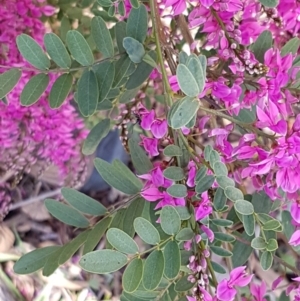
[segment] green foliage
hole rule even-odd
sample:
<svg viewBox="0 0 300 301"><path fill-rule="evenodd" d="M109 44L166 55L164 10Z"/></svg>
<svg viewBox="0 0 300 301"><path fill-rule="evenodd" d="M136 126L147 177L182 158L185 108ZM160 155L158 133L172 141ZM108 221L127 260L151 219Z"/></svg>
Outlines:
<svg viewBox="0 0 300 301"><path fill-rule="evenodd" d="M89 226L89 222L88 219L83 216L80 212L73 208L69 206L52 199L46 199L45 201L45 205L47 209L50 213L53 216L57 219L66 224L69 225L79 228L85 228Z"/></svg>
<svg viewBox="0 0 300 301"><path fill-rule="evenodd" d="M226 274L226 269L225 271L224 267L213 261L211 261L211 263L213 270L217 273L222 274Z"/></svg>
<svg viewBox="0 0 300 301"><path fill-rule="evenodd" d="M176 240L181 241L186 241L190 240L194 237L194 233L192 229L190 228L184 228L179 231L179 233L175 236Z"/></svg>
<svg viewBox="0 0 300 301"><path fill-rule="evenodd" d="M223 163L218 161L214 163L213 168L214 171L216 176L226 176L228 175L228 171L226 165Z"/></svg>
<svg viewBox="0 0 300 301"><path fill-rule="evenodd" d="M228 187L233 187L235 186L235 182L230 178L226 176L217 176L216 179L217 182L221 188L226 189Z"/></svg>
<svg viewBox="0 0 300 301"><path fill-rule="evenodd" d="M174 235L178 233L180 229L181 225L181 222L180 217L178 213L174 207L168 206L164 206L162 209L160 217L161 219L161 226L164 232L170 235Z"/></svg>
<svg viewBox="0 0 300 301"><path fill-rule="evenodd" d="M214 183L215 179L214 177L210 175L207 175L199 181L197 183L195 190L198 194L200 194L206 191L210 188L211 188L212 184Z"/></svg>
<svg viewBox="0 0 300 301"><path fill-rule="evenodd" d="M165 262L164 265L164 276L169 279L173 279L174 278L178 275L180 268L181 262L180 251L178 245L176 241L169 241L164 248L163 253Z"/></svg>
<svg viewBox="0 0 300 301"><path fill-rule="evenodd" d="M129 264L125 270L122 279L122 283L124 291L131 293L135 291L136 291L141 282L143 274L143 263L142 259L138 258L134 258Z"/></svg>
<svg viewBox="0 0 300 301"><path fill-rule="evenodd" d="M79 263L81 267L85 270L89 272L100 274L104 274L111 273L118 270L127 264L127 256L117 251L113 250L109 250L105 249L106 250L100 250L88 253L82 256Z"/></svg>
<svg viewBox="0 0 300 301"><path fill-rule="evenodd" d="M93 64L94 62L94 57L89 45L88 44L82 34L75 30L71 30L67 32L66 39L66 43L71 54L76 61L83 66L89 66Z"/></svg>
<svg viewBox="0 0 300 301"><path fill-rule="evenodd" d="M82 75L78 83L78 98L77 100L79 109L83 116L87 117L95 113L97 106L99 95L99 90L97 78L94 71L92 70L86 70Z"/></svg>
<svg viewBox="0 0 300 301"><path fill-rule="evenodd" d="M109 31L104 20L99 16L97 16L92 19L91 24L91 32L96 45L97 49L102 53L103 57L112 57L114 54L114 48L112 39Z"/></svg>
<svg viewBox="0 0 300 301"><path fill-rule="evenodd" d="M254 238L251 242L251 247L257 250L265 250L267 245L266 241L261 237L258 237Z"/></svg>
<svg viewBox="0 0 300 301"><path fill-rule="evenodd" d="M250 236L252 236L254 234L255 228L255 219L253 214L249 215L244 215L242 216L242 220L244 227L246 233Z"/></svg>
<svg viewBox="0 0 300 301"><path fill-rule="evenodd" d="M129 37L125 37L123 41L123 46L127 53L130 59L133 63L139 63L142 61L145 54L144 46L138 41L133 38Z"/></svg>
<svg viewBox="0 0 300 301"><path fill-rule="evenodd" d="M149 172L153 167L153 166L150 160L143 149L142 149L134 139L130 138L128 144L132 161L134 166L137 173L138 174L145 174Z"/></svg>
<svg viewBox="0 0 300 301"><path fill-rule="evenodd" d="M50 107L54 109L60 107L69 94L71 90L73 82L73 77L71 74L65 73L58 77L55 81L51 89L49 97L49 101Z"/></svg>
<svg viewBox="0 0 300 301"><path fill-rule="evenodd" d="M45 91L49 83L49 76L46 74L40 73L30 78L30 79L26 84L23 90L22 91L20 98L21 104L24 106L29 106L37 102L42 95Z"/></svg>
<svg viewBox="0 0 300 301"><path fill-rule="evenodd" d="M254 235L250 236L249 237L245 231L240 238L246 242L239 241L237 240L234 244L234 246L232 252L233 253L232 260L233 267L235 267L242 266L248 259L252 252L252 248L250 244L252 240L254 237ZM249 244L246 243L248 242Z"/></svg>
<svg viewBox="0 0 300 301"><path fill-rule="evenodd" d="M99 202L80 192L74 189L68 188L62 188L61 192L63 196L69 204L79 211L85 214L87 214L95 216L101 216L107 213L107 209Z"/></svg>
<svg viewBox="0 0 300 301"><path fill-rule="evenodd" d="M243 200L237 200L234 205L235 211L243 215L250 215L254 213L254 209L252 204L250 202Z"/></svg>
<svg viewBox="0 0 300 301"><path fill-rule="evenodd" d="M101 238L102 237L109 226L112 220L112 218L110 217L106 217L96 224L89 234L84 245L83 254L89 253L89 252L93 251L96 246L99 242Z"/></svg>
<svg viewBox="0 0 300 301"><path fill-rule="evenodd" d="M211 221L214 225L218 226L225 227L229 227L234 223L231 220L221 219L214 219Z"/></svg>
<svg viewBox="0 0 300 301"><path fill-rule="evenodd" d="M214 196L213 203L214 207L217 211L221 211L224 207L226 204L227 198L225 194L223 189L219 187L219 189L218 187Z"/></svg>
<svg viewBox="0 0 300 301"><path fill-rule="evenodd" d="M89 133L85 141L84 142L82 149L83 154L88 155L89 155L93 154L96 150L99 144L104 137L106 137L109 132L110 128L110 119L106 118L98 123L99 124L95 125Z"/></svg>
<svg viewBox="0 0 300 301"><path fill-rule="evenodd" d="M239 200L242 200L244 197L243 193L238 189L234 187L230 186L228 187L226 187L224 191L226 197L232 201L235 202Z"/></svg>
<svg viewBox="0 0 300 301"><path fill-rule="evenodd" d="M178 129L184 126L189 123L189 122L193 117L196 113L200 105L199 100L189 97L184 97L184 98L174 103L169 112L168 121L169 125L174 129Z"/></svg>
<svg viewBox="0 0 300 301"><path fill-rule="evenodd" d="M58 246L50 246L43 248L37 249L26 254L21 257L15 264L13 268L15 273L22 274L29 274L34 272L42 268L45 264L47 260L47 257L56 251L61 248Z"/></svg>
<svg viewBox="0 0 300 301"><path fill-rule="evenodd" d="M256 58L259 62L264 63L264 55L266 51L272 47L273 41L272 34L270 31L266 30L259 35L259 36L251 48Z"/></svg>
<svg viewBox="0 0 300 301"><path fill-rule="evenodd" d="M234 236L221 232L214 232L214 236L216 240L222 241L225 242L229 242L231 243L235 241L236 240Z"/></svg>
<svg viewBox="0 0 300 301"><path fill-rule="evenodd" d="M18 69L13 68L1 74L0 75L0 100L2 99L16 86L20 79L22 74L22 72Z"/></svg>
<svg viewBox="0 0 300 301"><path fill-rule="evenodd" d="M178 198L187 196L187 187L185 185L181 184L173 184L173 185L167 188L167 193L172 196Z"/></svg>
<svg viewBox="0 0 300 301"><path fill-rule="evenodd" d="M291 39L282 47L280 54L281 52L281 56L284 56L290 53L292 53L294 56L297 53L300 45L300 39L297 37L295 37Z"/></svg>
<svg viewBox="0 0 300 301"><path fill-rule="evenodd" d="M126 32L127 36L132 38L142 43L145 41L147 35L148 27L148 15L147 10L144 4L142 4L137 8L132 8L128 17L127 21Z"/></svg>
<svg viewBox="0 0 300 301"><path fill-rule="evenodd" d="M22 34L18 36L16 40L17 46L21 54L25 60L35 67L42 70L46 70L50 68L50 61L47 56L37 42L32 38L28 35L24 34Z"/></svg>
<svg viewBox="0 0 300 301"><path fill-rule="evenodd" d="M65 46L61 40L56 34L52 33L47 33L44 37L44 41L45 47L47 52L51 58L59 67L64 68L66 69L71 67L71 59L67 50Z"/></svg>
<svg viewBox="0 0 300 301"><path fill-rule="evenodd" d="M142 240L148 244L153 245L155 245L159 243L160 241L160 237L159 233L155 227L147 220L141 217L139 217L134 220L134 228L136 232Z"/></svg>
<svg viewBox="0 0 300 301"><path fill-rule="evenodd" d="M277 6L279 2L278 0L259 0L259 2L263 5L267 7L273 8Z"/></svg>
<svg viewBox="0 0 300 301"><path fill-rule="evenodd" d="M234 254L233 253L221 247L216 246L212 245L211 244L210 249L211 251L217 255L221 256L222 257L230 257Z"/></svg>
<svg viewBox="0 0 300 301"><path fill-rule="evenodd" d="M175 291L180 292L184 292L189 290L194 287L195 283L193 283L187 279L188 275L184 276L177 281L175 285Z"/></svg>
<svg viewBox="0 0 300 301"><path fill-rule="evenodd" d="M134 194L139 193L143 186L139 179L135 177L129 169L121 166L118 167L114 165L110 164L99 158L94 159L94 165L101 176L108 184L117 189L127 194Z"/></svg>
<svg viewBox="0 0 300 301"><path fill-rule="evenodd" d="M264 251L260 256L260 263L262 268L266 271L270 269L272 265L273 261L273 257L271 252L267 251Z"/></svg>
<svg viewBox="0 0 300 301"><path fill-rule="evenodd" d="M196 80L191 72L186 65L180 64L177 67L176 74L178 82L178 84L183 93L190 97L194 97L198 95L201 92L197 83ZM192 112L194 111L189 111Z"/></svg>
<svg viewBox="0 0 300 301"><path fill-rule="evenodd" d="M164 263L165 265L164 259L163 252L159 250L152 251L145 261L144 266L144 271L142 280L143 282L143 286L144 286L146 290L155 290L158 286L163 276L164 268Z"/></svg>
<svg viewBox="0 0 300 301"><path fill-rule="evenodd" d="M129 254L133 254L138 253L138 247L134 240L127 234L123 231L119 229L115 228L110 228L107 232L106 237L109 242L114 248L123 253Z"/></svg>

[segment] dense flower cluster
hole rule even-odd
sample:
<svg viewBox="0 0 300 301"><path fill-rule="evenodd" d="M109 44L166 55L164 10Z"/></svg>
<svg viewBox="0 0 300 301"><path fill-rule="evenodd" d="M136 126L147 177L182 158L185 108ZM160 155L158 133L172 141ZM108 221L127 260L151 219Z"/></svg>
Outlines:
<svg viewBox="0 0 300 301"><path fill-rule="evenodd" d="M299 65L296 51L282 53L281 49L289 40L299 35L299 22L300 2L295 0L279 1L277 8L267 8L258 1L248 0L202 0L189 2L184 0L163 0L160 4L161 14L176 16L183 14L187 15L187 28L199 30L206 37L189 45L191 52L197 53L199 48L213 49L213 55L208 58L207 78L203 92L199 96L199 100L202 105L207 103L216 110L227 111L221 116L230 121L222 127L210 127L209 123L215 116L211 115L197 116L195 124L188 128L181 128L182 133L193 142L197 141L190 134L201 137L202 142L210 138L214 149L221 155L222 161L233 166L228 175L244 187L248 193L255 191L263 191L273 200L277 199L288 202L291 207L291 214L296 226L300 225L300 198L298 193L300 189L300 116L295 105L298 101L299 92L295 88L299 81ZM155 209L168 205L181 206L191 202L195 209L195 219L200 222L211 214L213 206L208 191L197 195L193 189L195 186L196 164L203 162L204 154L200 152L197 159L190 160L187 166L187 179L185 183L189 190L186 198L174 198L166 191L174 182L164 177L163 171L171 161L156 162L155 168L147 174L141 176L146 182L141 194L149 202L159 201ZM174 144L174 138L168 130L166 118L158 118L155 110L147 110L141 105L137 111L141 118L141 128L147 132L147 136L141 136L141 144L151 157L158 157L166 146ZM219 282L214 298L205 289L206 285L201 282L195 289L195 295L200 296L202 301L219 300L230 301L235 299L236 291L235 287L243 287L250 283L253 275L246 275L244 266L231 270L229 280L225 279ZM273 36L273 43L265 51L264 56L258 58L252 51L255 47L248 47L256 42L259 36L266 30ZM192 255L188 267L191 271L190 281L196 282L194 275L206 269L206 262ZM266 287L265 284L260 288L252 284L250 289L256 300L265 300ZM169 84L175 94L180 90L176 75L169 73ZM290 244L296 246L300 244L300 229L291 236ZM242 114L247 109L250 113L252 122L241 122ZM241 134L234 132L236 123L245 127ZM209 229L201 227L202 232L207 234ZM195 297L187 297L189 301L199 300ZM215 180L211 188L219 187ZM231 139L233 132L237 138Z"/></svg>
<svg viewBox="0 0 300 301"><path fill-rule="evenodd" d="M39 173L46 169L49 165L57 166L61 184L70 173L75 177L69 178L67 184L76 185L81 179L75 176L85 171L85 162L81 155L80 146L87 133L84 129L83 121L79 117L71 103L66 103L58 110L51 110L47 102L47 96L50 90L50 85L37 104L29 107L23 107L20 103L20 94L28 80L32 77L33 73L25 70L16 88L8 95L7 99L0 102L0 176L1 193L0 204L8 202L8 188L6 182L24 172L30 172L33 166L39 169ZM17 36L22 33L26 33L32 36L36 41L42 45L43 37L46 31L45 26L39 19L44 15L48 16L54 13L55 9L41 1L36 3L31 0L25 0L19 1L9 0L0 2L0 65L14 67L31 67L20 55L15 42ZM55 81L55 76L51 77L51 82ZM7 70L0 67L0 72Z"/></svg>

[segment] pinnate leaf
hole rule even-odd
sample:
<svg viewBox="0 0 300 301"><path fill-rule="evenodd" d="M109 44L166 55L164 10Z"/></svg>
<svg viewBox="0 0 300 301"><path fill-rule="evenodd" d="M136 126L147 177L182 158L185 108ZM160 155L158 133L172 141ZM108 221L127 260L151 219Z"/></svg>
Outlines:
<svg viewBox="0 0 300 301"><path fill-rule="evenodd" d="M166 234L173 235L179 232L181 224L180 216L179 215L175 208L171 206L164 206L161 212L160 219L161 217L161 226L163 230Z"/></svg>
<svg viewBox="0 0 300 301"><path fill-rule="evenodd" d="M155 227L147 220L141 217L139 217L134 220L134 228L136 232L143 241L151 245L155 245L159 243L160 241L160 237L159 233Z"/></svg>
<svg viewBox="0 0 300 301"><path fill-rule="evenodd" d="M0 75L0 100L2 99L16 86L20 79L22 74L22 72L18 69L13 68L1 74Z"/></svg>
<svg viewBox="0 0 300 301"><path fill-rule="evenodd" d="M143 274L143 263L142 259L138 258L134 258L129 264L125 270L122 279L122 283L124 291L130 293L135 292L141 282Z"/></svg>

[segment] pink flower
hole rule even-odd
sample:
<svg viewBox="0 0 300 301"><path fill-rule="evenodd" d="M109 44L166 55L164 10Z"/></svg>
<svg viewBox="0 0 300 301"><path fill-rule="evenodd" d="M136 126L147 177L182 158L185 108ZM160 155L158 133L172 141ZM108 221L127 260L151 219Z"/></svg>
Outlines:
<svg viewBox="0 0 300 301"><path fill-rule="evenodd" d="M155 119L151 125L151 131L154 137L159 139L163 137L167 134L168 128L167 122L168 121L164 120Z"/></svg>
<svg viewBox="0 0 300 301"><path fill-rule="evenodd" d="M292 246L296 246L300 245L300 230L298 230L294 232L289 241L289 244Z"/></svg>
<svg viewBox="0 0 300 301"><path fill-rule="evenodd" d="M200 204L195 210L196 210L195 215L195 217L197 221L202 219L206 217L207 216L212 213L212 207L210 202L208 198L207 192L205 192L201 194L202 200Z"/></svg>
<svg viewBox="0 0 300 301"><path fill-rule="evenodd" d="M159 155L158 148L158 140L155 138L148 138L144 136L142 136L142 143L141 143L144 147L147 152L148 152L150 156L155 156Z"/></svg>
<svg viewBox="0 0 300 301"><path fill-rule="evenodd" d="M209 241L212 242L214 241L214 232L209 229L209 228L204 225L203 226L202 224L201 229L207 236Z"/></svg>
<svg viewBox="0 0 300 301"><path fill-rule="evenodd" d="M266 293L266 285L264 281L259 285L256 285L253 283L250 284L250 291L252 295L255 299L255 301L266 301L266 299L264 297Z"/></svg>
<svg viewBox="0 0 300 301"><path fill-rule="evenodd" d="M151 202L154 201L156 201L162 198L163 196L163 194L158 188L154 187L150 187L152 188L147 188L141 191L141 196L145 199Z"/></svg>
<svg viewBox="0 0 300 301"><path fill-rule="evenodd" d="M217 298L222 301L233 301L235 296L237 293L236 289L233 287L236 286L243 287L249 284L253 276L254 275L249 275L245 272L246 266L242 266L234 269L230 272L230 279L228 280L225 279L220 282L219 283L217 287Z"/></svg>
<svg viewBox="0 0 300 301"><path fill-rule="evenodd" d="M184 0L166 0L165 5L167 7L171 6L172 7L173 15L175 16L181 14L186 8L186 1Z"/></svg>
<svg viewBox="0 0 300 301"><path fill-rule="evenodd" d="M291 206L291 215L294 221L297 221L295 222L300 223L300 204L298 202L294 202Z"/></svg>
<svg viewBox="0 0 300 301"><path fill-rule="evenodd" d="M145 110L146 111L140 112L141 118L142 116L141 127L145 130L150 130L152 124L155 118L155 112L156 111L152 110L149 112Z"/></svg>

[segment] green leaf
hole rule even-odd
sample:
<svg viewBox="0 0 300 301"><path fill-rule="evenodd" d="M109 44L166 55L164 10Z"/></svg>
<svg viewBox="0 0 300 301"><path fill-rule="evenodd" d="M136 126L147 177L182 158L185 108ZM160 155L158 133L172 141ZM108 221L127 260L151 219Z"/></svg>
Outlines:
<svg viewBox="0 0 300 301"><path fill-rule="evenodd" d="M91 116L95 111L97 107L99 95L99 91L97 79L95 74L94 71L90 70L86 70L82 75L78 83L78 105L79 109L83 116L88 117L86 116Z"/></svg>
<svg viewBox="0 0 300 301"><path fill-rule="evenodd" d="M116 70L113 83L113 87L119 87L125 85L123 84L127 82L129 76L136 70L136 66L130 59L127 55L122 55L116 63L115 66L115 70Z"/></svg>
<svg viewBox="0 0 300 301"><path fill-rule="evenodd" d="M200 63L202 68L204 80L206 78L206 74L207 62L207 58L203 55L199 54L201 55L198 55L198 59Z"/></svg>
<svg viewBox="0 0 300 301"><path fill-rule="evenodd" d="M92 129L85 140L82 149L82 151L84 155L89 155L93 154L96 150L99 144L104 137L106 137L109 132L110 128L110 119L106 118L93 127Z"/></svg>
<svg viewBox="0 0 300 301"><path fill-rule="evenodd" d="M185 174L183 169L179 167L175 166L171 166L169 167L163 171L163 174L165 178L170 179L175 181L179 181L185 178Z"/></svg>
<svg viewBox="0 0 300 301"><path fill-rule="evenodd" d="M142 147L139 146L137 141L136 141L132 138L130 138L128 144L130 152L132 162L134 166L136 171L138 175L147 174L153 167L153 166L150 160L146 154Z"/></svg>
<svg viewBox="0 0 300 301"><path fill-rule="evenodd" d="M233 253L232 260L233 267L235 267L242 266L248 259L251 254L253 249L252 248L250 245L251 240L255 237L253 236L248 236L246 232L244 232L241 237L244 240L249 242L249 245L237 240L234 244L234 246L232 252Z"/></svg>
<svg viewBox="0 0 300 301"><path fill-rule="evenodd" d="M217 211L221 211L224 207L226 204L227 198L225 194L223 189L219 187L219 189L218 187L214 196L213 203L214 207Z"/></svg>
<svg viewBox="0 0 300 301"><path fill-rule="evenodd" d="M291 39L282 47L281 52L281 56L284 56L290 53L292 53L294 56L297 53L300 45L300 39L297 37L295 37Z"/></svg>
<svg viewBox="0 0 300 301"><path fill-rule="evenodd" d="M263 5L267 7L273 8L277 6L279 2L279 0L259 0L259 2Z"/></svg>
<svg viewBox="0 0 300 301"><path fill-rule="evenodd" d="M94 63L94 59L93 54L87 42L83 36L82 35L82 34L75 30L71 30L67 32L66 39L66 43L69 49L71 54L77 62L83 66L89 66L93 64Z"/></svg>
<svg viewBox="0 0 300 301"><path fill-rule="evenodd" d="M75 253L85 242L90 232L90 230L87 230L81 233L71 241L64 246L61 253L59 257L59 264L61 265L63 264L71 258Z"/></svg>
<svg viewBox="0 0 300 301"><path fill-rule="evenodd" d="M161 212L160 219L161 217L161 226L164 232L170 235L173 235L179 232L181 224L180 216L179 215L175 208L170 206L164 206Z"/></svg>
<svg viewBox="0 0 300 301"><path fill-rule="evenodd" d="M293 226L291 221L292 221L291 213L289 211L285 210L284 209L281 213L281 219L284 233L288 240L289 240L294 232L294 226Z"/></svg>
<svg viewBox="0 0 300 301"><path fill-rule="evenodd" d="M250 202L243 200L238 200L234 203L234 207L237 212L243 215L252 215L254 213L254 209L252 204Z"/></svg>
<svg viewBox="0 0 300 301"><path fill-rule="evenodd" d="M147 35L148 27L148 15L147 10L144 4L142 4L137 8L132 8L128 17L127 22L126 32L128 37L131 37L135 39L141 43L144 43L145 40Z"/></svg>
<svg viewBox="0 0 300 301"><path fill-rule="evenodd" d="M242 221L244 226L245 232L250 236L254 234L255 228L255 220L254 215L243 215L242 217Z"/></svg>
<svg viewBox="0 0 300 301"><path fill-rule="evenodd" d="M98 201L97 201L82 193L74 189L64 187L64 188L61 189L61 192L66 201L72 206L76 209L82 212L82 213L97 216L101 216L107 213L107 209Z"/></svg>
<svg viewBox="0 0 300 301"><path fill-rule="evenodd" d="M136 63L140 63L142 61L145 54L144 46L139 42L133 38L129 37L125 37L123 41L123 46L132 62Z"/></svg>
<svg viewBox="0 0 300 301"><path fill-rule="evenodd" d="M27 61L32 65L37 68L42 70L46 70L50 68L50 61L38 43L32 38L28 35L24 34L20 34L16 39L17 46L21 54L24 58Z"/></svg>
<svg viewBox="0 0 300 301"><path fill-rule="evenodd" d="M127 176L124 172L120 172L120 170L111 164L110 164L99 158L94 159L94 164L97 170L103 179L111 186L127 194L132 195L138 193L139 193L143 186L141 182L137 186L136 181L132 182Z"/></svg>
<svg viewBox="0 0 300 301"><path fill-rule="evenodd" d="M59 246L50 246L43 248L37 249L26 254L21 257L14 265L13 269L15 273L20 274L29 274L34 272L42 268L45 264L49 256L60 248Z"/></svg>
<svg viewBox="0 0 300 301"><path fill-rule="evenodd" d="M59 266L59 257L64 248L64 246L62 246L48 256L43 268L42 274L47 277L54 273L55 271Z"/></svg>
<svg viewBox="0 0 300 301"><path fill-rule="evenodd" d="M109 250L100 250L88 253L81 257L79 264L83 269L89 272L99 274L105 274L114 272L120 269L127 264L127 256L117 251L113 250Z"/></svg>
<svg viewBox="0 0 300 301"><path fill-rule="evenodd" d="M0 75L0 99L2 99L11 91L12 91L19 81L22 75L22 73L19 69L13 68L1 74Z"/></svg>
<svg viewBox="0 0 300 301"><path fill-rule="evenodd" d="M177 239L175 240L182 241L186 241L190 240L194 237L194 233L192 229L190 228L184 228L182 229L181 229L178 233L175 238Z"/></svg>
<svg viewBox="0 0 300 301"><path fill-rule="evenodd" d="M92 19L91 24L91 33L95 42L97 49L100 51L104 58L114 56L114 47L112 39L109 30L106 25L105 21L99 16L97 16Z"/></svg>
<svg viewBox="0 0 300 301"><path fill-rule="evenodd" d="M111 228L106 232L106 237L109 242L114 248L123 253L130 254L134 254L138 253L138 247L134 240L126 233L123 231L117 228Z"/></svg>
<svg viewBox="0 0 300 301"><path fill-rule="evenodd" d="M45 91L49 83L49 76L46 74L40 73L30 78L30 79L26 84L20 96L20 100L22 105L25 106L29 106L37 102L42 95Z"/></svg>
<svg viewBox="0 0 300 301"><path fill-rule="evenodd" d="M175 287L175 291L179 292L183 292L188 291L192 288L193 288L195 284L188 280L188 275L185 275L176 282Z"/></svg>
<svg viewBox="0 0 300 301"><path fill-rule="evenodd" d="M118 52L121 53L125 52L125 50L123 46L123 40L126 36L126 22L122 21L121 22L117 22L114 28L115 30L115 35L117 44Z"/></svg>
<svg viewBox="0 0 300 301"><path fill-rule="evenodd" d="M181 263L181 257L180 252L177 241L169 241L164 248L163 252L165 264L164 262L164 274L166 278L171 279L175 278L178 274L180 269Z"/></svg>
<svg viewBox="0 0 300 301"><path fill-rule="evenodd" d="M146 290L151 290L149 291L155 290L158 286L162 278L164 270L164 257L162 251L158 250L152 251L145 261L144 265L144 269L143 278L142 277L143 284Z"/></svg>
<svg viewBox="0 0 300 301"><path fill-rule="evenodd" d="M218 152L214 150L211 150L210 154L209 155L209 161L212 166L214 166L215 163L220 162L221 162L221 158ZM216 176L218 176L217 174ZM220 176L222 176L221 174Z"/></svg>
<svg viewBox="0 0 300 301"><path fill-rule="evenodd" d="M176 156L182 156L182 150L176 145L168 145L164 150L163 152L165 156L171 157Z"/></svg>
<svg viewBox="0 0 300 301"><path fill-rule="evenodd" d="M206 74L204 74L204 70L202 70L202 66L199 60L195 54L194 57L190 57L186 66L189 70L194 78L198 86L198 90L201 92L202 92L205 84L205 78ZM193 54L190 55L193 56Z"/></svg>
<svg viewBox="0 0 300 301"><path fill-rule="evenodd" d="M157 65L156 60L155 62L149 54L145 54L143 58L144 63L145 62L154 68L157 68Z"/></svg>
<svg viewBox="0 0 300 301"><path fill-rule="evenodd" d="M215 162L213 166L214 171L216 176L226 176L228 175L228 171L226 165L224 163L220 162Z"/></svg>
<svg viewBox="0 0 300 301"><path fill-rule="evenodd" d="M267 245L266 241L261 237L258 237L254 238L251 242L251 247L257 250L265 250Z"/></svg>
<svg viewBox="0 0 300 301"><path fill-rule="evenodd" d="M233 253L221 247L216 247L218 246L211 245L210 247L211 251L217 255L221 256L222 257L230 257L234 254Z"/></svg>
<svg viewBox="0 0 300 301"><path fill-rule="evenodd" d="M211 263L213 270L217 273L222 274L226 274L226 270L222 267L224 266L222 266L217 263L213 261L211 261Z"/></svg>
<svg viewBox="0 0 300 301"><path fill-rule="evenodd" d="M181 220L186 220L190 219L191 215L191 214L189 210L186 206L176 206L175 208L180 217Z"/></svg>
<svg viewBox="0 0 300 301"><path fill-rule="evenodd" d="M155 245L159 243L160 241L160 237L159 233L155 227L148 221L145 219L141 217L139 217L134 220L134 228L136 232L142 240L146 243L151 245Z"/></svg>
<svg viewBox="0 0 300 301"><path fill-rule="evenodd" d="M252 199L251 201L254 207L255 212L258 213L264 213L268 214L270 213L273 202L270 198L265 192L261 191L259 193L255 193L252 195Z"/></svg>
<svg viewBox="0 0 300 301"><path fill-rule="evenodd" d="M71 90L73 82L73 76L70 74L65 73L58 77L54 83L51 89L49 97L49 103L51 108L59 108L63 103L69 94Z"/></svg>
<svg viewBox="0 0 300 301"><path fill-rule="evenodd" d="M137 9L138 7L139 9L140 4L138 0L130 0L130 3L132 7Z"/></svg>
<svg viewBox="0 0 300 301"><path fill-rule="evenodd" d="M198 182L197 183L195 190L198 194L200 194L206 191L210 188L211 188L215 180L214 176L208 175L207 175Z"/></svg>
<svg viewBox="0 0 300 301"><path fill-rule="evenodd" d="M93 69L97 78L98 84L99 93L99 97L98 102L100 103L104 101L104 100L108 95L113 83L115 75L115 64L109 61L104 61L100 63L94 66L93 65Z"/></svg>
<svg viewBox="0 0 300 301"><path fill-rule="evenodd" d="M154 68L147 63L143 61L137 66L137 67L135 71L131 74L125 86L128 90L134 89L142 85L147 79L151 73L153 69ZM156 61L156 52L152 50L147 53L152 57L152 59Z"/></svg>
<svg viewBox="0 0 300 301"><path fill-rule="evenodd" d="M202 178L206 177L207 173L207 169L208 170L206 166L204 165L202 165L200 169L197 172L195 178L195 182L198 183L201 179L202 181Z"/></svg>
<svg viewBox="0 0 300 301"><path fill-rule="evenodd" d="M278 248L278 244L276 239L275 239L272 238L268 240L267 245L266 247L267 251L272 252L276 251Z"/></svg>
<svg viewBox="0 0 300 301"><path fill-rule="evenodd" d="M200 91L197 83L193 75L190 71L185 65L181 64L180 63L177 67L176 74L178 82L178 84L183 93L190 97L195 97L202 91ZM195 111L193 111L191 109L190 113ZM187 121L190 121L191 117L190 119ZM199 103L198 99L197 102Z"/></svg>
<svg viewBox="0 0 300 301"><path fill-rule="evenodd" d="M210 160L210 154L212 151L213 150L211 146L210 145L206 145L208 146L205 146L204 151L204 158L208 163Z"/></svg>
<svg viewBox="0 0 300 301"><path fill-rule="evenodd" d="M138 258L134 258L129 264L125 270L122 279L122 283L124 291L131 293L135 291L136 291L141 282L143 274L143 263L142 259Z"/></svg>
<svg viewBox="0 0 300 301"><path fill-rule="evenodd" d="M216 179L217 182L221 188L226 189L226 187L232 186L233 188L235 185L235 181L230 178L226 176L217 176Z"/></svg>
<svg viewBox="0 0 300 301"><path fill-rule="evenodd" d="M118 5L118 12L120 15L124 17L126 15L125 6L124 2L122 1L120 1Z"/></svg>
<svg viewBox="0 0 300 301"><path fill-rule="evenodd" d="M236 202L236 201L244 199L244 196L242 192L238 189L234 187L230 186L225 188L224 192L227 198L234 202Z"/></svg>
<svg viewBox="0 0 300 301"><path fill-rule="evenodd" d="M212 219L211 221L214 225L224 227L229 227L234 223L230 220L222 219Z"/></svg>
<svg viewBox="0 0 300 301"><path fill-rule="evenodd" d="M237 239L233 236L222 232L214 232L214 236L216 240L227 242L231 242L230 243L235 241Z"/></svg>
<svg viewBox="0 0 300 301"><path fill-rule="evenodd" d="M167 193L172 196L178 198L187 196L187 187L185 185L181 184L173 184L173 185L167 188Z"/></svg>
<svg viewBox="0 0 300 301"><path fill-rule="evenodd" d="M71 59L67 50L65 46L61 40L56 34L52 33L46 33L44 37L44 42L46 50L51 58L59 67L64 68L66 69L71 67Z"/></svg>
<svg viewBox="0 0 300 301"><path fill-rule="evenodd" d="M85 245L84 244L83 254L89 253L89 252L93 251L96 246L112 221L112 217L106 217L96 224L94 228L92 229L87 238Z"/></svg>
<svg viewBox="0 0 300 301"><path fill-rule="evenodd" d="M85 228L89 226L89 221L81 214L78 211L71 207L67 205L61 203L56 200L50 199L46 199L45 201L45 205L47 209L50 213L53 216L57 219L66 224L69 225L79 228Z"/></svg>
<svg viewBox="0 0 300 301"><path fill-rule="evenodd" d="M260 63L264 63L264 56L266 51L272 47L273 42L272 33L268 30L264 30L259 36L255 42L251 47L252 50L256 58Z"/></svg>
<svg viewBox="0 0 300 301"><path fill-rule="evenodd" d="M272 265L273 261L273 257L271 252L267 251L265 251L261 254L260 259L260 261L262 269L266 271L270 269Z"/></svg>
<svg viewBox="0 0 300 301"><path fill-rule="evenodd" d="M130 237L133 237L135 232L133 221L138 217L141 217L144 209L145 203L146 201L141 197L137 197L129 206L126 211L123 222L123 231L127 233Z"/></svg>
<svg viewBox="0 0 300 301"><path fill-rule="evenodd" d="M184 97L183 99L176 101L179 102L172 105L176 105L176 109L174 110L170 109L170 116L169 118L170 122L170 126L175 129L178 129L186 125L193 117L197 112L199 108L200 105L199 100L188 97Z"/></svg>
<svg viewBox="0 0 300 301"><path fill-rule="evenodd" d="M278 221L274 219L275 220L271 220L267 222L263 225L263 229L267 231L270 230L276 231L277 229L281 227L281 223Z"/></svg>

